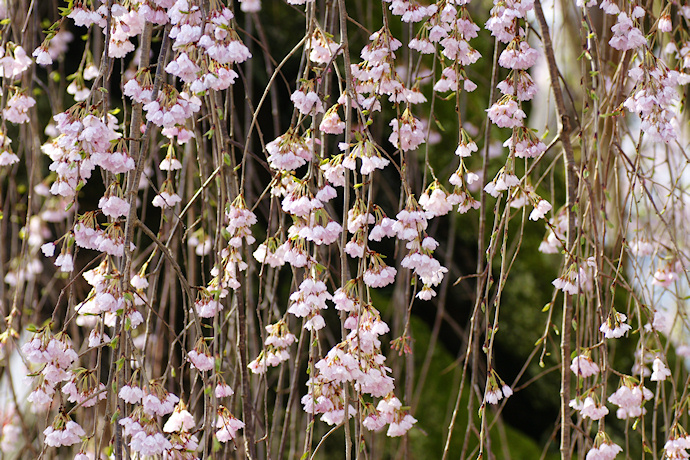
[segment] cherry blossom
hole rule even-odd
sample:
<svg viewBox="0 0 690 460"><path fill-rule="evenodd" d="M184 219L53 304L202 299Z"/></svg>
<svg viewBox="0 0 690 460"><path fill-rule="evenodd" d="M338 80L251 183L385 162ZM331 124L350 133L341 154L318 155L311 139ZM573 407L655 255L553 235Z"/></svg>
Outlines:
<svg viewBox="0 0 690 460"><path fill-rule="evenodd" d="M626 315L613 310L607 319L600 327L600 331L603 332L606 338L621 338L625 333L631 329L631 326L624 322L628 319Z"/></svg>
<svg viewBox="0 0 690 460"><path fill-rule="evenodd" d="M233 416L224 406L220 406L218 410L217 418L215 426L219 429L216 432L216 438L221 442L227 442L235 438L237 431L244 428L245 424Z"/></svg>
<svg viewBox="0 0 690 460"><path fill-rule="evenodd" d="M658 357L655 357L653 364L653 371L650 380L653 381L663 381L667 378L671 376L671 372L662 360Z"/></svg>
<svg viewBox="0 0 690 460"><path fill-rule="evenodd" d="M624 450L620 446L612 442L603 431L599 431L596 436L594 445L587 453L586 460L613 460L618 454Z"/></svg>
<svg viewBox="0 0 690 460"><path fill-rule="evenodd" d="M598 365L592 361L592 359L587 355L577 355L572 361L570 368L573 373L584 378L594 375L599 373L600 370Z"/></svg>
<svg viewBox="0 0 690 460"><path fill-rule="evenodd" d="M632 418L639 417L647 412L643 406L644 402L653 398L653 393L649 390L629 377L623 377L621 385L618 390L609 397L608 401L615 405L619 406L616 414L619 419Z"/></svg>
<svg viewBox="0 0 690 460"><path fill-rule="evenodd" d="M74 421L58 416L53 425L44 430L45 440L46 445L54 447L69 446L78 443L82 441L82 437L86 436L86 434L82 427Z"/></svg>
<svg viewBox="0 0 690 460"><path fill-rule="evenodd" d="M389 138L390 142L395 146L404 151L412 150L416 149L419 145L425 141L420 122L418 119L414 118L408 108L403 113L400 119L393 119L389 125L393 127L393 131Z"/></svg>

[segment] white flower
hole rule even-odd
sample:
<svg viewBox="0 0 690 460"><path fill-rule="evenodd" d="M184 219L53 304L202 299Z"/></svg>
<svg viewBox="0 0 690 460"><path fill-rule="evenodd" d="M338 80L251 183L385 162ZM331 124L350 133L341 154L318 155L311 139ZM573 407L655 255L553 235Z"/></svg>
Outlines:
<svg viewBox="0 0 690 460"><path fill-rule="evenodd" d="M178 404L173 413L169 418L163 428L163 432L170 433L182 431L187 432L192 431L195 427L195 421L193 416L180 404Z"/></svg>
<svg viewBox="0 0 690 460"><path fill-rule="evenodd" d="M666 378L671 376L671 372L662 360L658 356L654 360L652 367L653 371L650 380L655 381L662 381L666 380Z"/></svg>
<svg viewBox="0 0 690 460"><path fill-rule="evenodd" d="M55 249L55 243L53 242L48 242L50 243L46 243L41 246L41 250L45 257L51 257L54 255Z"/></svg>
<svg viewBox="0 0 690 460"><path fill-rule="evenodd" d="M633 327L628 324L624 322L628 319L626 315L618 312L613 312L615 313L606 320L600 327L600 331L603 332L606 338L618 338L622 336L629 330Z"/></svg>

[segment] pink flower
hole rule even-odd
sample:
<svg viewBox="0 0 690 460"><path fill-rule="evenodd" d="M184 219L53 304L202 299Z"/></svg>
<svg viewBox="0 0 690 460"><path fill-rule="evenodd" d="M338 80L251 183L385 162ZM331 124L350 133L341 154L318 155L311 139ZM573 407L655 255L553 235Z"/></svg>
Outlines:
<svg viewBox="0 0 690 460"><path fill-rule="evenodd" d="M659 31L669 33L667 32L671 32L673 27L671 19L670 14L663 14L659 19L658 23L658 27Z"/></svg>
<svg viewBox="0 0 690 460"><path fill-rule="evenodd" d="M136 404L140 402L144 394L140 387L134 386L124 385L120 390L118 394L119 398L123 400L129 404Z"/></svg>
<svg viewBox="0 0 690 460"><path fill-rule="evenodd" d="M345 253L349 255L352 258L363 258L365 251L366 247L364 243L351 240L346 245L344 249Z"/></svg>
<svg viewBox="0 0 690 460"><path fill-rule="evenodd" d="M414 38L408 44L409 48L417 51L422 54L433 54L435 51L435 46L431 41L427 39L422 39Z"/></svg>
<svg viewBox="0 0 690 460"><path fill-rule="evenodd" d="M580 355L573 358L570 368L572 372L581 377L585 378L599 373L599 366L591 360L591 358L587 355Z"/></svg>
<svg viewBox="0 0 690 460"><path fill-rule="evenodd" d="M668 263L663 267L659 269L654 273L653 278L652 284L665 288L668 287L675 281L679 278L680 268L678 262L674 263Z"/></svg>
<svg viewBox="0 0 690 460"><path fill-rule="evenodd" d="M502 192L519 185L520 181L518 177L502 168L499 172L495 177L492 182L490 182L484 187L484 191L497 198Z"/></svg>
<svg viewBox="0 0 690 460"><path fill-rule="evenodd" d="M685 459L690 457L687 451L690 447L690 436L687 435L680 437L671 436L665 444L664 449L665 458L672 459Z"/></svg>
<svg viewBox="0 0 690 460"><path fill-rule="evenodd" d="M506 96L516 96L519 101L527 101L533 99L536 94L538 89L531 77L525 70L519 70L516 72L511 72L508 77L497 85L498 89ZM515 90L515 82L517 79L517 93Z"/></svg>
<svg viewBox="0 0 690 460"><path fill-rule="evenodd" d="M233 395L234 394L234 390L228 385L224 383L219 383L215 388L215 394L216 398L220 398L229 397Z"/></svg>
<svg viewBox="0 0 690 460"><path fill-rule="evenodd" d="M419 203L425 211L433 216L439 216L446 215L451 209L452 211L453 204L449 202L447 193L441 188L439 183L439 188L434 188L430 195L428 190L419 198Z"/></svg>
<svg viewBox="0 0 690 460"><path fill-rule="evenodd" d="M7 121L18 124L29 122L28 110L36 104L36 101L32 98L22 93L15 93L7 102L7 106L3 111L3 115Z"/></svg>
<svg viewBox="0 0 690 460"><path fill-rule="evenodd" d="M398 422L394 422L390 424L387 432L387 436L392 437L396 437L405 435L412 427L417 421L415 418L408 414L405 414L402 419Z"/></svg>
<svg viewBox="0 0 690 460"><path fill-rule="evenodd" d="M616 457L618 453L622 452L622 448L616 444L612 443L604 443L597 447L594 447L588 451L586 456L586 460L612 460Z"/></svg>
<svg viewBox="0 0 690 460"><path fill-rule="evenodd" d="M96 23L100 26L101 24L105 25L105 19L101 15L94 11L85 8L83 4L77 4L70 12L67 17L71 18L74 21L75 25L80 27L83 26L88 27L95 23Z"/></svg>
<svg viewBox="0 0 690 460"><path fill-rule="evenodd" d="M321 122L319 128L323 132L330 134L340 134L344 131L346 124L341 120L337 111L339 104L337 104L332 107L328 109Z"/></svg>
<svg viewBox="0 0 690 460"><path fill-rule="evenodd" d="M207 354L200 353L195 350L191 350L188 354L188 359L192 366L200 371L208 371L212 370L215 364L215 360L213 356L205 355Z"/></svg>
<svg viewBox="0 0 690 460"><path fill-rule="evenodd" d="M312 91L304 91L301 88L292 94L290 98L299 112L305 115L315 115L318 113L323 113L324 111L323 105L318 95Z"/></svg>
<svg viewBox="0 0 690 460"><path fill-rule="evenodd" d="M307 43L307 47L310 49L309 58L312 62L319 64L328 64L333 58L336 52L339 52L339 44L334 41L320 30L319 29L315 29L312 35Z"/></svg>
<svg viewBox="0 0 690 460"><path fill-rule="evenodd" d="M463 66L467 66L476 62L481 56L481 54L469 44L466 40L457 38L452 35L441 40L440 43L443 47L442 54L449 59L456 61Z"/></svg>
<svg viewBox="0 0 690 460"><path fill-rule="evenodd" d="M614 35L609 41L610 46L616 49L623 51L630 50L644 45L648 42L638 27L635 27L631 19L624 12L619 14L617 23L610 28Z"/></svg>
<svg viewBox="0 0 690 460"><path fill-rule="evenodd" d="M527 115L519 108L515 99L511 96L505 96L492 105L490 109L487 110L489 117L493 123L502 128L508 127L509 128L522 127L522 121Z"/></svg>
<svg viewBox="0 0 690 460"><path fill-rule="evenodd" d="M130 207L128 202L121 198L117 196L111 195L102 197L99 201L99 207L105 215L111 217L116 218L122 216L126 216L129 212Z"/></svg>
<svg viewBox="0 0 690 460"><path fill-rule="evenodd" d="M195 302L194 307L198 315L202 318L210 318L214 317L217 313L223 309L223 306L221 302L217 300L205 290L203 290L201 295Z"/></svg>
<svg viewBox="0 0 690 460"><path fill-rule="evenodd" d="M389 137L389 141L397 148L399 148L403 151L415 150L420 144L424 142L424 133L420 121L412 116L408 109L406 109L400 119L394 118L390 123L393 129L392 133Z"/></svg>
<svg viewBox="0 0 690 460"><path fill-rule="evenodd" d="M41 413L49 411L53 401L55 390L51 385L43 384L30 393L27 398L27 401L31 403L31 410L35 413Z"/></svg>
<svg viewBox="0 0 690 460"><path fill-rule="evenodd" d="M607 406L597 405L592 397L588 396L585 400L581 408L580 407L580 412L583 418L590 418L593 420L599 420L609 413L609 410L605 407Z"/></svg>
<svg viewBox="0 0 690 460"><path fill-rule="evenodd" d="M133 451L137 452L143 456L155 456L163 454L163 452L172 448L172 444L167 440L163 434L158 432L150 435L145 431L139 431L132 435L130 443L130 447Z"/></svg>
<svg viewBox="0 0 690 460"><path fill-rule="evenodd" d="M323 281L309 277L306 277L300 285L298 290L294 292L290 295L290 306L287 311L299 318L310 317L319 314L319 310L327 308L326 300L332 300L332 297ZM314 324L314 326L323 326L320 321Z"/></svg>
<svg viewBox="0 0 690 460"><path fill-rule="evenodd" d="M18 45L14 45L13 50L11 47L5 48L9 51L4 56L0 58L0 76L13 80L15 79L28 69L33 62L27 55L24 49ZM0 56L2 56L3 48L0 52Z"/></svg>
<svg viewBox="0 0 690 460"><path fill-rule="evenodd" d="M369 240L374 241L380 241L384 237L390 238L397 235L397 231L393 228L396 221L393 219L387 217L383 217L371 230L369 233Z"/></svg>
<svg viewBox="0 0 690 460"><path fill-rule="evenodd" d="M54 425L49 427L44 430L45 440L46 445L54 447L69 446L81 442L86 433L80 425L70 419L62 426L63 420L56 419L57 427Z"/></svg>
<svg viewBox="0 0 690 460"><path fill-rule="evenodd" d="M156 387L157 394L150 393L143 396L142 404L144 412L150 415L156 415L163 416L173 412L175 405L179 400L179 398L173 394L166 391L159 387Z"/></svg>
<svg viewBox="0 0 690 460"><path fill-rule="evenodd" d="M240 7L241 11L248 13L255 13L261 11L261 0L240 0Z"/></svg>
<svg viewBox="0 0 690 460"><path fill-rule="evenodd" d="M295 170L309 161L313 160L313 153L304 139L297 135L294 131L290 129L284 135L280 136L265 146L266 150L269 155L267 159L271 167L278 170Z"/></svg>
<svg viewBox="0 0 690 460"><path fill-rule="evenodd" d="M397 272L395 268L384 265L380 265L370 268L364 272L363 279L364 283L368 286L374 288L384 287L394 282L395 280L395 276Z"/></svg>
<svg viewBox="0 0 690 460"><path fill-rule="evenodd" d="M152 201L153 206L163 208L170 208L174 207L177 203L181 202L181 198L175 193L171 194L166 191L164 191L157 195L156 195Z"/></svg>
<svg viewBox="0 0 690 460"><path fill-rule="evenodd" d="M195 420L191 413L187 411L185 406L181 401L176 407L174 411L165 424L162 430L166 433L182 432L180 431L188 432L194 430L195 426Z"/></svg>
<svg viewBox="0 0 690 460"><path fill-rule="evenodd" d="M632 418L641 417L646 411L643 406L644 402L653 398L653 393L649 390L641 385L632 383L625 378L620 388L613 394L609 396L608 401L620 407L616 414L619 419Z"/></svg>
<svg viewBox="0 0 690 460"><path fill-rule="evenodd" d="M536 62L540 54L535 49L531 48L527 42L520 38L515 38L501 54L498 62L502 67L517 70L523 70L532 67Z"/></svg>
<svg viewBox="0 0 690 460"><path fill-rule="evenodd" d="M174 75L183 81L189 83L193 82L197 78L197 74L201 72L201 69L195 62L191 61L187 53L183 52L178 55L176 59L168 63L164 70L169 74Z"/></svg>
<svg viewBox="0 0 690 460"><path fill-rule="evenodd" d="M216 437L219 441L224 443L234 439L238 430L242 429L245 425L244 423L236 418L224 407L220 406L218 413L218 417L216 421L216 428L219 428L216 432Z"/></svg>

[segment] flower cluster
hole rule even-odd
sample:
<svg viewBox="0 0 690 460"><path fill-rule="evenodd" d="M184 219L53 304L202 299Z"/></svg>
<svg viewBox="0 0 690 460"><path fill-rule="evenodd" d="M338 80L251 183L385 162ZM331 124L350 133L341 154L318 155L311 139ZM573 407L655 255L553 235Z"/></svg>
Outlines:
<svg viewBox="0 0 690 460"><path fill-rule="evenodd" d="M572 361L570 368L575 375L585 378L599 373L600 370L598 365L592 361L591 357L587 354L583 354L575 357Z"/></svg>
<svg viewBox="0 0 690 460"><path fill-rule="evenodd" d="M321 280L307 276L302 282L297 290L290 295L290 300L291 304L287 311L297 317L307 319L303 326L307 329L316 331L322 329L325 325L325 321L321 315L320 311L327 308L326 301L332 299L331 295L327 290L325 283Z"/></svg>
<svg viewBox="0 0 690 460"><path fill-rule="evenodd" d="M624 322L628 319L626 315L618 312L614 308L606 321L600 327L600 331L604 334L606 338L621 338L625 333L631 329L631 326Z"/></svg>
<svg viewBox="0 0 690 460"><path fill-rule="evenodd" d="M86 434L83 428L78 424L62 414L58 414L52 425L45 429L43 433L45 437L45 444L52 447L69 446L79 443Z"/></svg>
<svg viewBox="0 0 690 460"><path fill-rule="evenodd" d="M273 367L277 366L282 362L287 361L290 357L288 350L289 346L296 342L296 337L289 331L287 323L283 320L265 327L268 334L264 342L264 348L257 358L248 365L249 369L254 373L258 374L265 373L268 367Z"/></svg>
<svg viewBox="0 0 690 460"><path fill-rule="evenodd" d="M109 165L102 160L111 155L111 141L118 139L119 135L115 130L115 119L111 114L104 118L99 118L81 104L77 104L68 111L54 116L59 136L43 145L41 150L53 160L49 170L56 172L57 177L50 188L51 194L72 197L85 183L91 176L92 172L97 165L115 174L122 172L115 164ZM133 169L133 163L128 169Z"/></svg>
<svg viewBox="0 0 690 460"><path fill-rule="evenodd" d="M592 420L599 420L606 416L609 412L607 407L599 404L596 395L592 394L593 395L586 396L583 402L578 398L574 399L570 401L570 407L571 407L579 412L582 418L589 418Z"/></svg>
<svg viewBox="0 0 690 460"><path fill-rule="evenodd" d="M612 442L604 431L599 431L595 439L594 445L587 453L586 460L613 460L623 449L618 445Z"/></svg>
<svg viewBox="0 0 690 460"><path fill-rule="evenodd" d="M484 399L485 403L496 405L499 401L505 397L506 399L513 395L513 389L503 381L493 369L492 369L488 376Z"/></svg>
<svg viewBox="0 0 690 460"><path fill-rule="evenodd" d="M608 401L618 406L616 414L618 419L634 418L639 417L645 414L646 410L643 406L644 402L653 398L653 393L630 377L624 376L622 379L621 385L618 390L609 397Z"/></svg>
<svg viewBox="0 0 690 460"><path fill-rule="evenodd" d="M66 335L53 336L48 328L44 328L36 332L31 340L24 344L21 349L27 361L32 364L40 366L40 370L34 377L37 386L30 394L27 399L32 405L32 410L39 412L44 412L50 409L57 386L62 382L72 379L71 367L78 358L77 354L71 346Z"/></svg>
<svg viewBox="0 0 690 460"><path fill-rule="evenodd" d="M217 412L217 417L215 427L219 429L215 433L217 440L224 443L234 439L238 430L244 428L245 424L241 421L233 416L228 409L221 405Z"/></svg>
<svg viewBox="0 0 690 460"><path fill-rule="evenodd" d="M629 71L629 76L636 84L635 89L622 105L632 113L636 113L642 121L640 128L641 132L648 134L653 141L662 141L668 144L675 140L677 135L674 123L676 108L679 98L675 87L680 84L687 84L690 79L681 76L677 71L669 69L661 60L656 58L650 53L646 51L644 60L640 65L633 68Z"/></svg>

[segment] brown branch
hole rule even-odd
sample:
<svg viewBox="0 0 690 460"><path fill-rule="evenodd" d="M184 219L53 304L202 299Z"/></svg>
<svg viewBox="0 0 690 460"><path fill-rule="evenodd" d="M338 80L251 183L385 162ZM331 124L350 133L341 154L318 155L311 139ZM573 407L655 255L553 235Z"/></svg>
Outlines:
<svg viewBox="0 0 690 460"><path fill-rule="evenodd" d="M569 267L574 261L573 257L576 238L575 214L573 207L575 203L577 175L576 175L574 155L570 139L570 119L567 113L564 99L559 80L559 75L548 25L545 18L540 0L535 0L534 6L536 17L541 29L543 46L546 56L556 108L560 123L559 136L564 152L565 180L566 186L567 240L565 268ZM561 344L561 440L560 447L562 459L566 460L570 458L570 428L571 422L569 402L570 398L570 371L567 364L570 359L570 344L573 303L572 295L565 293L564 297Z"/></svg>

